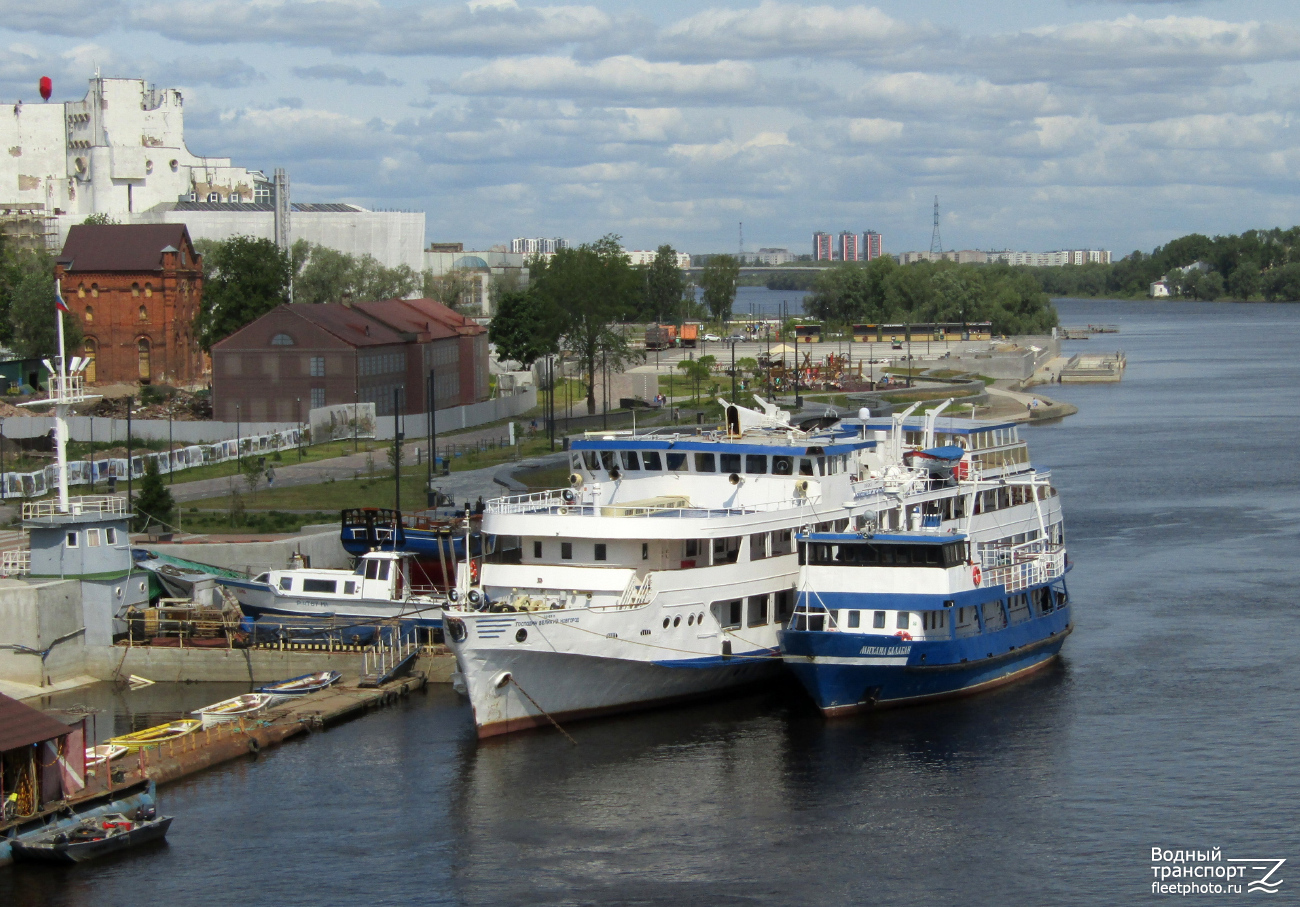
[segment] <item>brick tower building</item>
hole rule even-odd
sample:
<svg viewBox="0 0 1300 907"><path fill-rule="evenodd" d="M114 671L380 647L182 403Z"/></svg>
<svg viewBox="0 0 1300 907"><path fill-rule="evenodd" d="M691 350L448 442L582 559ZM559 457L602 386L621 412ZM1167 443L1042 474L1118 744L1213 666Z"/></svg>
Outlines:
<svg viewBox="0 0 1300 907"><path fill-rule="evenodd" d="M56 278L73 317L79 319L85 339L82 354L93 360L86 377L94 383L196 383L203 378L203 356L194 335L193 324L203 296L202 256L197 255L184 224L145 224L137 225L73 225L56 264Z"/></svg>

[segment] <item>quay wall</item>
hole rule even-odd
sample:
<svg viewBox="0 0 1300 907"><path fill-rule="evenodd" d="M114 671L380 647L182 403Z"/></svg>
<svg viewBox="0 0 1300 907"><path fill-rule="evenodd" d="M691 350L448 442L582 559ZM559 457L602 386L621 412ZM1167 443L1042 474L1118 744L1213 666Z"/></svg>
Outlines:
<svg viewBox="0 0 1300 907"><path fill-rule="evenodd" d="M268 649L185 649L141 646L133 647L113 646L109 647L88 647L86 651L86 672L98 680L111 681L134 674L158 682L232 682L265 683L325 670L338 670L349 680L360 676L364 656L359 652L283 651ZM412 670L424 673L430 682L447 683L454 668L454 656L448 652L420 655Z"/></svg>
<svg viewBox="0 0 1300 907"><path fill-rule="evenodd" d="M0 646L0 679L36 687L57 683L85 674L81 585L79 581L69 580L29 583L16 580L0 580ZM16 651L13 646L25 647Z"/></svg>

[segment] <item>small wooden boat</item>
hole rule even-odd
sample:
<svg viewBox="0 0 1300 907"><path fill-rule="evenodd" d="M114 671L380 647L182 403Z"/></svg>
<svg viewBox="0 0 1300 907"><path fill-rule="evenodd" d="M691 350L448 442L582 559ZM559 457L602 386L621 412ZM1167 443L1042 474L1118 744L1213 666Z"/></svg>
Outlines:
<svg viewBox="0 0 1300 907"><path fill-rule="evenodd" d="M102 744L92 747L85 748L86 769L91 769L107 763L124 755L130 751L126 746L112 744Z"/></svg>
<svg viewBox="0 0 1300 907"><path fill-rule="evenodd" d="M264 710L272 703L274 696L266 693L251 693L234 697L196 710L192 713L200 718L204 729L218 724L256 716Z"/></svg>
<svg viewBox="0 0 1300 907"><path fill-rule="evenodd" d="M110 738L107 743L122 746L134 751L172 741L180 738L201 728L202 722L196 719L179 719L171 722L128 734Z"/></svg>
<svg viewBox="0 0 1300 907"><path fill-rule="evenodd" d="M120 813L111 813L88 819L69 829L59 829L31 840L16 840L11 843L13 855L17 860L65 863L79 863L165 837L173 817L158 817L150 810L141 810L132 819Z"/></svg>
<svg viewBox="0 0 1300 907"><path fill-rule="evenodd" d="M309 694L324 689L338 681L341 677L341 672L334 670L330 670L300 676L271 684L258 688L257 693L271 694L277 703L291 697Z"/></svg>

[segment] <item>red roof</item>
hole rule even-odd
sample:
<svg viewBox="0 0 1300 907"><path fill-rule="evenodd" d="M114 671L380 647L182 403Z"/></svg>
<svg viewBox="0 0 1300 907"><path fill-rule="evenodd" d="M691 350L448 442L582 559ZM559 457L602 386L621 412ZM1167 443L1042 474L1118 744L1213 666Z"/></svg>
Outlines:
<svg viewBox="0 0 1300 907"><path fill-rule="evenodd" d="M0 752L11 750L63 736L69 733L71 729L65 724L47 716L41 712L3 694L0 694Z"/></svg>
<svg viewBox="0 0 1300 907"><path fill-rule="evenodd" d="M337 303L299 304L284 306L289 312L325 330L354 347L376 346L405 343L403 336L391 328L369 317L357 308Z"/></svg>
<svg viewBox="0 0 1300 907"><path fill-rule="evenodd" d="M185 224L92 225L83 224L72 226L58 260L68 272L161 271L163 249L175 251L191 246Z"/></svg>
<svg viewBox="0 0 1300 907"><path fill-rule="evenodd" d="M480 333L485 329L433 299L394 299L357 303L354 307L363 311L371 317L397 330L418 335L421 342Z"/></svg>

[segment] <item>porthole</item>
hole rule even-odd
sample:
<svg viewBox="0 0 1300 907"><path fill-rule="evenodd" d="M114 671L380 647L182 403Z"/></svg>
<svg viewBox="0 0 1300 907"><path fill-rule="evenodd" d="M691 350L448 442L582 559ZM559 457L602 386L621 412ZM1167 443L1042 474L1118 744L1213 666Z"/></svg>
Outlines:
<svg viewBox="0 0 1300 907"><path fill-rule="evenodd" d="M690 615L688 618L688 626L693 626L694 622L694 615Z"/></svg>
<svg viewBox="0 0 1300 907"><path fill-rule="evenodd" d="M702 625L704 620L704 613L699 613L696 618L697 624Z"/></svg>
<svg viewBox="0 0 1300 907"><path fill-rule="evenodd" d="M677 615L673 622L673 626L676 627L680 625L681 620L680 615Z"/></svg>
<svg viewBox="0 0 1300 907"><path fill-rule="evenodd" d="M146 591L147 586L146 582L143 581L139 583L139 590L142 592Z"/></svg>
<svg viewBox="0 0 1300 907"><path fill-rule="evenodd" d="M516 641L520 643L524 642L527 638L528 634L527 629L521 628L516 632L515 637Z"/></svg>
<svg viewBox="0 0 1300 907"><path fill-rule="evenodd" d="M668 628L670 623L670 619L666 617L663 620L663 628Z"/></svg>

